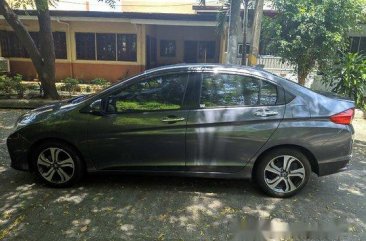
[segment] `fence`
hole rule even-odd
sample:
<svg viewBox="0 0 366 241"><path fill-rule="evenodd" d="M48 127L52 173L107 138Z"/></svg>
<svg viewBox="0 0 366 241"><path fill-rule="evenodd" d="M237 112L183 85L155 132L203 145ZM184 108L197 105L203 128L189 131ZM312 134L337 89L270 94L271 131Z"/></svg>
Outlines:
<svg viewBox="0 0 366 241"><path fill-rule="evenodd" d="M260 56L258 59L258 63L259 65L263 65L265 70L276 73L284 74L289 72L293 72L295 68L294 67L294 66L287 62L282 60L281 57L271 56L266 56L268 55L264 56Z"/></svg>

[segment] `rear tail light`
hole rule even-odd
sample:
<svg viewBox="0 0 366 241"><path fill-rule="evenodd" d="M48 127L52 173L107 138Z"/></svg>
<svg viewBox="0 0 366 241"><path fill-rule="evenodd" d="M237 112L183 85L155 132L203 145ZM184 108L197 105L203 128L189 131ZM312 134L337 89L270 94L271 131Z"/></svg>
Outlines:
<svg viewBox="0 0 366 241"><path fill-rule="evenodd" d="M352 108L345 111L334 115L330 117L330 120L335 123L338 124L342 124L347 125L351 124L352 120L353 120L354 114L355 112L353 108Z"/></svg>

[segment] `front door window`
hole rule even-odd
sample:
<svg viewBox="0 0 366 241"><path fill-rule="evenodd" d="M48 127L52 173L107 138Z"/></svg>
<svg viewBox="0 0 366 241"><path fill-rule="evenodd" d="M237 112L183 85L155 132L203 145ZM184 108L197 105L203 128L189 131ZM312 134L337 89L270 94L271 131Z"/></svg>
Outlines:
<svg viewBox="0 0 366 241"><path fill-rule="evenodd" d="M170 74L172 75L159 76L151 78L129 86L114 96L110 102L108 107L110 112L124 113L125 112L157 111L178 110L182 109L184 96L188 78L188 74Z"/></svg>

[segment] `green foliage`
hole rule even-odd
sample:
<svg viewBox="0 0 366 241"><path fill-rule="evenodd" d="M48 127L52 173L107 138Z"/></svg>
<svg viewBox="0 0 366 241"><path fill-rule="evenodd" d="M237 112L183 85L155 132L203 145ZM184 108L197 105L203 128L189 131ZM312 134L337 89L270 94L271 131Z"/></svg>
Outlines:
<svg viewBox="0 0 366 241"><path fill-rule="evenodd" d="M361 21L364 25L366 22L366 0L359 0L362 7L361 20Z"/></svg>
<svg viewBox="0 0 366 241"><path fill-rule="evenodd" d="M1 75L0 78L0 92L8 96L9 95L13 92L14 87L13 82L10 77L9 77L5 75Z"/></svg>
<svg viewBox="0 0 366 241"><path fill-rule="evenodd" d="M92 80L91 79L91 84L98 85L102 87L103 88L105 88L109 86L110 84L110 82L102 78L97 78Z"/></svg>
<svg viewBox="0 0 366 241"><path fill-rule="evenodd" d="M276 16L272 18L270 22L265 23L263 26L267 33L262 36L271 39L270 43L270 48L285 60L297 66L299 80L304 80L314 67L316 63L320 63L334 57L339 50L344 50L347 46L348 34L350 30L354 28L361 15L361 8L359 0L326 0L320 1L298 0L274 0L274 4L278 12Z"/></svg>
<svg viewBox="0 0 366 241"><path fill-rule="evenodd" d="M69 92L70 95L76 91L79 87L80 81L77 79L69 77L68 77L62 81L64 84L63 86L65 90Z"/></svg>
<svg viewBox="0 0 366 241"><path fill-rule="evenodd" d="M14 88L17 93L18 97L19 98L23 98L24 96L24 94L26 90L27 89L25 85L21 83L21 82L23 78L23 76L19 74L16 74L12 79Z"/></svg>
<svg viewBox="0 0 366 241"><path fill-rule="evenodd" d="M349 97L353 99L355 103L358 108L366 109L366 103L365 99L366 95L366 56L355 53L343 53L337 60L333 65L331 69L324 73L323 80L326 84L328 84L332 87L332 91Z"/></svg>
<svg viewBox="0 0 366 241"><path fill-rule="evenodd" d="M22 75L18 74L13 77L10 77L6 75L1 75L0 78L0 92L2 92L6 95L8 96L12 94L14 92L16 92L18 96L18 98L23 98L26 90L26 86L22 83L21 84L22 79Z"/></svg>

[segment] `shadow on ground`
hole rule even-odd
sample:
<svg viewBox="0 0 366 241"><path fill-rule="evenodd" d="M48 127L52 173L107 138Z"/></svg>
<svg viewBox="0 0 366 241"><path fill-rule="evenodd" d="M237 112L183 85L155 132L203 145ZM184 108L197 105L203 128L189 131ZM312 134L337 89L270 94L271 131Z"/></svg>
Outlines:
<svg viewBox="0 0 366 241"><path fill-rule="evenodd" d="M288 199L277 199L266 197L250 181L146 176L123 176L88 175L77 187L66 189L52 189L41 184L30 174L16 171L9 168L9 158L4 144L0 145L0 239L11 240L122 240L248 240L251 223L270 221L272 230L286 230L289 224L299 224L304 229L309 226L327 227L328 233L322 233L322 238L315 238L311 240L325 240L329 234L332 240L365 240L362 236L366 230L366 179L366 145L364 141L355 143L355 152L350 171L320 178L313 175L308 185L299 195ZM17 114L12 118L7 116L0 121L2 126L9 126ZM0 138L4 138L12 129L3 129ZM313 234L302 233L303 240ZM269 235L264 232L262 236Z"/></svg>

